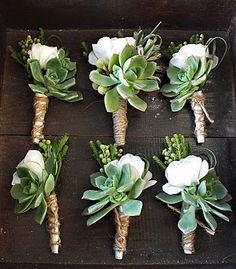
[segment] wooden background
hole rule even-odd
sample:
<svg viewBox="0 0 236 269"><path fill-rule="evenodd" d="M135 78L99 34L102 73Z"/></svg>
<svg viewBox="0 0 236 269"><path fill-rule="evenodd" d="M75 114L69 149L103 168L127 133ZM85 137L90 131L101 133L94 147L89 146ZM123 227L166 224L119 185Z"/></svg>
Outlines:
<svg viewBox="0 0 236 269"><path fill-rule="evenodd" d="M236 1L192 0L149 1L101 0L97 1L29 0L21 1L7 0L0 3L0 133L0 268L146 268L236 268L236 221L235 217L236 199L231 202L233 212L229 214L230 224L219 220L219 227L214 237L209 237L201 229L197 229L196 254L188 256L183 254L180 244L180 232L177 227L178 216L174 214L163 204L154 198L165 181L163 173L152 164L152 172L159 183L141 195L144 205L142 215L131 219L127 253L122 261L116 261L113 257L112 247L114 232L112 214L91 227L86 228L86 218L80 215L89 202L81 200L82 193L89 187L89 175L98 169L96 162L92 159L88 145L90 139L100 139L105 143L113 142L111 114L105 112L102 96L92 90L88 75L92 68L81 55L80 43L85 40L89 43L95 42L101 35L115 36L118 30L124 28L126 35L130 34L140 26L150 29L160 20L164 21L159 29L166 45L172 40L183 41L196 32L204 33L206 37L221 36L228 40L229 50L221 66L213 71L206 86L207 109L216 122L208 127L208 137L204 146L208 147L215 152L218 160L217 172L234 199L236 195L236 145L235 68L236 58L235 19ZM33 32L39 25L44 28L47 36L54 33L61 37L64 46L70 49L71 59L78 62L77 88L84 94L84 101L71 104L51 98L46 121L45 135L53 139L66 133L70 135L70 150L63 167L57 191L60 207L62 245L58 256L49 253L46 224L38 225L33 220L33 212L17 216L13 212L15 201L11 198L9 193L12 176L16 166L28 150L34 148L31 142L30 134L33 111L32 105L33 95L27 85L29 81L23 69L6 52L6 45L14 45L27 34ZM193 137L193 117L191 109L188 105L180 113L171 113L169 106L169 101L155 92L141 95L148 103L148 108L145 114L129 107L128 111L129 125L125 152L144 153L149 158L161 152L163 136L175 133L182 133L195 144ZM223 51L219 45L219 54Z"/></svg>

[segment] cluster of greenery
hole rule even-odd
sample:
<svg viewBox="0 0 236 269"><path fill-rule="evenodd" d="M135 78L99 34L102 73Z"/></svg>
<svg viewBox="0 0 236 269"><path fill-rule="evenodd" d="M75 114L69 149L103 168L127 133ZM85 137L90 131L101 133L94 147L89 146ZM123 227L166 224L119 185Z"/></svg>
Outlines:
<svg viewBox="0 0 236 269"><path fill-rule="evenodd" d="M94 157L101 166L102 170L91 175L90 176L90 182L93 187L97 189L93 190L88 190L84 192L82 199L96 201L95 203L84 210L82 214L90 216L87 221L87 225L89 226L100 220L112 210L117 207L120 207L124 215L129 216L136 216L140 215L142 208L142 201L137 200L146 186L147 182L144 178L135 179L131 168L129 164L125 164L120 168L104 160L104 152L108 155L111 160L115 160L121 156L122 152L117 149L115 145L104 145L99 141L95 143L90 140L90 145ZM149 168L149 162L145 161L146 165L143 177L145 176Z"/></svg>
<svg viewBox="0 0 236 269"><path fill-rule="evenodd" d="M144 91L148 92L158 90L160 79L155 73L157 72L158 68L156 61L160 56L160 52L161 40L160 36L153 32L145 36L144 32L141 29L139 32L135 32L134 35L136 42L135 46L127 45L119 55L114 54L108 63L101 59L98 59L97 64L97 69L92 71L89 76L90 80L93 82L92 87L104 96L105 107L108 112L113 112L119 109L120 102L120 98L127 99L130 105L142 111L145 111L147 107L147 103L138 96L140 91Z"/></svg>
<svg viewBox="0 0 236 269"><path fill-rule="evenodd" d="M194 184L185 187L181 194L169 195L163 192L159 193L156 197L161 201L167 204L173 204L182 203L182 209L184 213L182 214L178 224L179 229L185 234L195 230L197 226L196 212L201 211L205 220L211 229L214 230L217 228L217 223L213 215L214 215L226 221L229 221L228 217L221 213L220 211L231 211L231 207L228 203L232 198L225 187L221 182L216 174L215 170L213 168L209 170L207 175L200 180L199 184ZM153 157L154 159L161 168L165 169L167 164L175 160L180 160L190 155L191 153L191 148L189 143L185 141L184 136L175 134L172 138L166 137L165 140L168 147L163 151L162 158L165 160L164 163L156 156ZM165 158L169 156L169 160Z"/></svg>
<svg viewBox="0 0 236 269"><path fill-rule="evenodd" d="M58 57L52 59L47 62L46 66L46 70L42 70L39 61L36 59L29 59L28 51L31 50L33 44L39 43L43 45L45 44L44 32L42 28L40 28L37 36L33 38L31 35L29 35L18 43L20 49L16 50L10 45L8 48L12 57L19 63L24 66L29 75L33 78L35 84L29 84L30 89L35 93L39 93L43 94L47 96L53 96L56 98L69 102L75 102L83 99L81 92L77 91L70 91L70 88L76 84L75 77L77 71L76 62L72 62L68 56L68 51L65 51L62 47L59 51Z"/></svg>
<svg viewBox="0 0 236 269"><path fill-rule="evenodd" d="M57 142L52 143L50 140L45 140L41 141L39 145L41 149L44 158L45 168L42 172L42 180L40 180L36 174L28 168L22 167L17 167L16 170L17 174L20 179L20 184L13 185L11 189L11 196L15 199L19 201L15 208L15 212L18 214L26 212L32 209L36 209L35 217L35 221L40 224L44 221L47 211L47 203L45 198L51 194L54 190L57 183L60 172L62 166L62 162L68 150L68 136L65 136Z"/></svg>

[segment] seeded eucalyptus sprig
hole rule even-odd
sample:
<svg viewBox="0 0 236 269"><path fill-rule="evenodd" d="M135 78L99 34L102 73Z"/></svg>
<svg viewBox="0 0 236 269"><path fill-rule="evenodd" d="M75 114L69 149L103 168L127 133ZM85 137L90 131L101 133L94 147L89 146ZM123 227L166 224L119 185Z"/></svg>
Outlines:
<svg viewBox="0 0 236 269"><path fill-rule="evenodd" d="M162 169L166 169L166 167L173 161L180 160L190 155L191 153L191 144L185 140L184 136L181 134L174 134L173 137L166 136L164 140L166 146L167 147L163 149L162 153L162 157L163 161L155 155L154 154L153 159Z"/></svg>

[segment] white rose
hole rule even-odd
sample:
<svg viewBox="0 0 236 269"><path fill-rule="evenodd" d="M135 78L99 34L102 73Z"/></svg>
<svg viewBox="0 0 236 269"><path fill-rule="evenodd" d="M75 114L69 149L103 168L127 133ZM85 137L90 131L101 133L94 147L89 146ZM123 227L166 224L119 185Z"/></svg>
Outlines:
<svg viewBox="0 0 236 269"><path fill-rule="evenodd" d="M45 167L44 160L42 154L37 150L29 150L26 155L24 159L16 166L18 167L22 167L27 168L31 171L35 173L38 177L41 182L42 180L42 173ZM12 185L19 184L20 184L20 179L17 174L17 172L16 171L13 175Z"/></svg>
<svg viewBox="0 0 236 269"><path fill-rule="evenodd" d="M106 36L101 38L100 38L97 43L98 44L92 44L93 49L90 53L88 57L88 62L92 65L96 65L96 63L98 59L102 59L107 62L110 60L113 54L120 54L123 49L124 49L126 45L129 45L134 46L135 44L135 40L133 37L117 38L110 38Z"/></svg>
<svg viewBox="0 0 236 269"><path fill-rule="evenodd" d="M168 181L169 182L162 186L163 191L170 195L179 193L180 192L186 187L184 186L189 186L193 184L193 183L197 183L198 184L200 179L202 178L208 173L209 169L209 165L207 161L203 160L199 157L192 155L189 156L179 161L174 161L170 163L165 171L165 175Z"/></svg>
<svg viewBox="0 0 236 269"><path fill-rule="evenodd" d="M131 171L131 176L134 181L136 181L140 178L142 178L147 181L145 188L146 188L150 187L156 183L156 181L155 180L151 180L152 178L152 174L149 170L144 177L144 179L142 176L145 169L145 162L138 156L133 155L128 153L123 156L118 160L111 161L111 162L104 166L105 171L107 166L108 167L111 164L115 166L120 170L121 170L123 165L128 164L130 165Z"/></svg>
<svg viewBox="0 0 236 269"><path fill-rule="evenodd" d="M183 68L187 66L187 58L191 56L192 56L200 58L205 58L209 57L209 51L207 47L201 44L189 44L182 46L179 51L180 52L175 53L170 61L169 65L175 66L179 68Z"/></svg>
<svg viewBox="0 0 236 269"><path fill-rule="evenodd" d="M46 65L49 60L53 58L57 58L59 53L57 47L52 47L40 44L40 43L36 44L33 44L31 50L28 51L29 57L31 59L37 59L39 62L42 69L46 69Z"/></svg>

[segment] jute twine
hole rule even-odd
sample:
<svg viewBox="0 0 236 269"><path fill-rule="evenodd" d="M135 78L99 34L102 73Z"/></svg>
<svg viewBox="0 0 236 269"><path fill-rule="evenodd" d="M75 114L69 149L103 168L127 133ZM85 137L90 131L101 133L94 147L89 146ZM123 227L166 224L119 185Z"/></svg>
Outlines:
<svg viewBox="0 0 236 269"><path fill-rule="evenodd" d="M43 94L36 93L34 97L34 105L33 103L34 109L34 113L35 113L33 122L33 126L31 134L32 134L33 143L38 144L40 140L44 138L43 132L45 119L45 116L47 112L49 100L47 96Z"/></svg>
<svg viewBox="0 0 236 269"><path fill-rule="evenodd" d="M206 135L207 135L206 130L206 126L204 117L206 116L210 123L213 123L214 121L210 116L205 107L205 97L202 91L198 91L192 96L191 101L191 107L194 113L195 121L195 129L194 133L197 139L197 142L200 143L204 143Z"/></svg>
<svg viewBox="0 0 236 269"><path fill-rule="evenodd" d="M125 144L125 140L127 127L128 126L127 111L127 100L122 98L120 100L120 106L118 110L112 113L113 121L113 128L115 144L116 144L119 146L121 146Z"/></svg>
<svg viewBox="0 0 236 269"><path fill-rule="evenodd" d="M193 254L195 251L195 246L194 248L195 240L195 230L191 232L186 234L182 233L182 246L185 254Z"/></svg>
<svg viewBox="0 0 236 269"><path fill-rule="evenodd" d="M54 193L52 193L52 194L46 197L46 200L48 208L47 214L48 220L48 230L50 237L50 242L49 244L51 248L52 253L57 254L58 254L61 241L60 236L60 232L59 227L60 229L59 215L58 210L59 212L59 208L56 194Z"/></svg>
<svg viewBox="0 0 236 269"><path fill-rule="evenodd" d="M127 243L128 232L129 222L129 216L125 216L120 210L119 207L117 210L115 207L114 212L115 214L114 219L116 226L116 230L115 241L113 247L114 253L115 251L115 258L121 260L123 257L123 253L127 252L126 251Z"/></svg>

